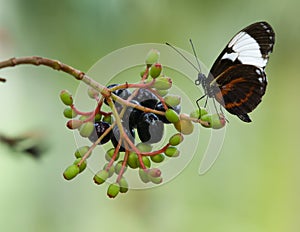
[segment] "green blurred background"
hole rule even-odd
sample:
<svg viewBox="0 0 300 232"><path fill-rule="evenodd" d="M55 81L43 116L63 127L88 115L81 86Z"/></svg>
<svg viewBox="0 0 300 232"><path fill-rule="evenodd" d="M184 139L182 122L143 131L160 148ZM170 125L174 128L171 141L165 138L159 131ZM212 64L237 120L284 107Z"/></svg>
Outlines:
<svg viewBox="0 0 300 232"><path fill-rule="evenodd" d="M42 130L50 148L40 161L12 152L4 145L0 143L0 226L2 231L120 231L220 231L264 232L299 231L300 200L299 135L299 71L300 36L299 1L293 0L280 1L260 0L249 1L157 0L152 1L130 0L61 0L57 1L35 0L0 0L0 60L15 56L38 55L57 59L85 71L100 58L115 50L128 45L151 42L160 43L167 41L190 52L188 39L192 38L197 48L199 57L209 67L224 46L237 31L255 21L266 20L273 26L276 34L275 48L267 68L269 82L266 95L261 104L251 115L254 123L246 124L231 116L220 157L210 171L202 177L197 174L202 154L198 154L184 171L170 183L148 190L132 191L113 200L106 198L106 186L97 187L92 182L92 173L86 172L72 182L66 182L62 177L62 172L71 161L75 146L73 134L65 128L65 120L62 116L63 107L58 98L59 91L65 88L75 92L78 83L64 74L41 67L20 67L1 70L0 76L8 78L8 82L0 86L1 123L0 132L12 136L30 130Z"/></svg>

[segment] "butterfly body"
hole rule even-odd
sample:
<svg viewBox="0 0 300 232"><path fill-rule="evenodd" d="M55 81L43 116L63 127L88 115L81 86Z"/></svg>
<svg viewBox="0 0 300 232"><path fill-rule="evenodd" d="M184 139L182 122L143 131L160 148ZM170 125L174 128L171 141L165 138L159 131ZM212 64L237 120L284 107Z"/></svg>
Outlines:
<svg viewBox="0 0 300 232"><path fill-rule="evenodd" d="M257 22L245 28L236 34L230 41L214 63L207 77L200 72L194 84L203 86L205 96L216 99L228 112L239 117L243 122L252 122L248 114L254 110L261 101L262 97L265 93L267 82L265 71L265 67L268 61L270 53L272 52L275 40L275 35L271 26L265 22Z"/></svg>

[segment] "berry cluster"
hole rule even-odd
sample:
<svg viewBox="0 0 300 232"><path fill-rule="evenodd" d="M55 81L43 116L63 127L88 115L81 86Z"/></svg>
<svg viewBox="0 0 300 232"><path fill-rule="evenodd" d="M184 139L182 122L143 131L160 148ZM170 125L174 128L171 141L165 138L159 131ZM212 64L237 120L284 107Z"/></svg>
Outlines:
<svg viewBox="0 0 300 232"><path fill-rule="evenodd" d="M64 116L70 119L67 123L68 129L78 129L81 136L88 139L92 142L92 146L84 146L77 149L75 153L76 160L64 171L64 178L68 180L72 179L85 169L87 164L87 160L96 146L111 142L112 148L106 151L105 157L107 161L103 168L96 173L93 180L97 184L101 184L105 182L115 174L118 176L108 188L107 193L109 197L114 198L119 193L124 193L128 191L129 185L124 175L128 168L135 169L139 169L138 173L141 181L145 183L151 182L157 184L162 183L162 178L160 169L156 167L151 167L151 163L160 163L164 161L166 157L177 157L180 153L177 147L183 140L183 136L192 133L194 127L192 122L197 122L206 127L216 128L220 128L225 125L225 121L224 117L217 114L217 116L209 115L205 110L192 112L190 115L184 114L180 114L181 108L180 104L181 100L180 96L169 94L168 91L172 86L172 82L171 78L164 76L162 70L162 65L158 62L159 52L155 50L151 50L146 57L146 66L141 75L141 79L139 83L133 84L128 83L124 84L113 84L103 87L103 92L99 92L92 88L88 88L88 95L97 102L97 106L92 112L81 112L75 107L71 93L65 90L61 92L60 97L63 103L68 106L64 111ZM162 148L152 151L152 145L161 141L163 137L166 123L172 125L177 131ZM104 104L108 105L112 111L105 112L102 107Z"/></svg>

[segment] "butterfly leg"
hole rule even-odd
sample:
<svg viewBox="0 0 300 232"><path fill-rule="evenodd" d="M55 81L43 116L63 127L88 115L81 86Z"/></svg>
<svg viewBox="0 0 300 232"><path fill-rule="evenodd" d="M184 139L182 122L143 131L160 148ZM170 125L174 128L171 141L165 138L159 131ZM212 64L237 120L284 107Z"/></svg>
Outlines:
<svg viewBox="0 0 300 232"><path fill-rule="evenodd" d="M196 103L199 110L199 118L198 119L202 118L201 117L201 108L199 104L200 101L205 97L207 97L205 102L205 106L203 107L206 107L208 98L207 95L203 95L203 96L196 100Z"/></svg>

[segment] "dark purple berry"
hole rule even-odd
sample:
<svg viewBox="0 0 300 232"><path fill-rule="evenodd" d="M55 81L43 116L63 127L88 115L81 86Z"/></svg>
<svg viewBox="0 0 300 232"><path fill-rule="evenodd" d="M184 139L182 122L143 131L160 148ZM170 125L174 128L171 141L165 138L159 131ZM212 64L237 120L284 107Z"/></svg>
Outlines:
<svg viewBox="0 0 300 232"><path fill-rule="evenodd" d="M158 101L157 99L147 99L149 100L145 100L139 103L141 104L141 105L148 108L154 109Z"/></svg>
<svg viewBox="0 0 300 232"><path fill-rule="evenodd" d="M96 142L101 135L110 127L110 124L101 121L99 122L94 123L94 129L91 135L88 137L91 142ZM108 142L111 138L112 131L110 131L101 141L99 144L104 144Z"/></svg>
<svg viewBox="0 0 300 232"><path fill-rule="evenodd" d="M118 144L120 137L120 132L118 127L117 125L113 128L112 132L111 141L114 147L116 148L118 145ZM126 134L131 141L133 143L134 143L135 133L134 129L129 127L129 126L123 123L123 126L125 134ZM123 140L122 143L119 152L125 151L125 147L124 142Z"/></svg>
<svg viewBox="0 0 300 232"><path fill-rule="evenodd" d="M128 106L123 117L123 124L128 125L130 126L127 128L136 128L137 123L139 119L143 112L142 111L135 108L129 107ZM135 101L136 100L132 100L129 102L136 104L136 105L140 105L139 102Z"/></svg>
<svg viewBox="0 0 300 232"><path fill-rule="evenodd" d="M134 101L135 100L141 103L142 106L142 102L143 102L150 99L157 99L157 98L152 92L147 89L141 88L140 90L139 88L138 94L134 97Z"/></svg>
<svg viewBox="0 0 300 232"><path fill-rule="evenodd" d="M164 126L163 122L159 120L159 119L156 114L150 113L144 113L140 118L137 124L137 131L141 142L146 143L155 143L159 142L162 138L164 130Z"/></svg>

